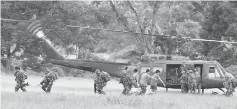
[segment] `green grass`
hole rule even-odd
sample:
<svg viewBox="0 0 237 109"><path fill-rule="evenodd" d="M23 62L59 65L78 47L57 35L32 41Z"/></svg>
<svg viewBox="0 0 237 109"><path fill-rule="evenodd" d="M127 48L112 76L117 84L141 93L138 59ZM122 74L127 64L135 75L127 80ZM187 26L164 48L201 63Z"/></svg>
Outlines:
<svg viewBox="0 0 237 109"><path fill-rule="evenodd" d="M178 91L173 91L165 92L163 89L159 88L157 93L153 95L135 96L126 96L120 95L123 86L115 81L111 81L105 89L106 95L95 95L93 92L93 80L80 79L76 78L61 78L53 85L52 93L48 94L44 93L39 87L35 87L42 78L43 77L29 77L29 81L31 84L31 86L27 87L28 93L19 92L17 93L13 92L15 84L13 76L2 76L1 81L1 108L4 109L237 109L237 96L229 97L222 96L221 94L217 95L212 95L207 93L203 95L182 94Z"/></svg>
<svg viewBox="0 0 237 109"><path fill-rule="evenodd" d="M1 108L4 109L237 109L236 97L229 97L209 95L201 95L181 94L157 93L156 95L134 96L123 96L119 95L115 96L111 95L94 95L82 96L84 95L79 96L74 94L57 94L35 93L31 92L25 93L21 92L17 93L11 92L2 92L2 99L1 97L2 103Z"/></svg>

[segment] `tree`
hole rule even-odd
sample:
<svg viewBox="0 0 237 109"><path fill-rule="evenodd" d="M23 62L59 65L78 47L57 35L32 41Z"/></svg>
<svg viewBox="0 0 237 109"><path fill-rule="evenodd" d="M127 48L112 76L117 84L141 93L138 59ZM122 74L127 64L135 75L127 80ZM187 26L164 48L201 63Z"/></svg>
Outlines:
<svg viewBox="0 0 237 109"><path fill-rule="evenodd" d="M229 2L208 2L205 7L204 10L204 19L202 23L201 22L202 28L202 30L199 37L207 39L224 40L229 40L232 36L233 40L236 40L237 36L232 34L236 32L235 31L233 28L235 24L237 12L236 14L236 7L234 7L234 4ZM231 58L230 54L234 54L234 50L226 50L224 44L209 42L204 42L203 44L203 48L201 52L204 56L208 57L212 57L219 60L220 62L224 64L224 63L227 64L229 59Z"/></svg>

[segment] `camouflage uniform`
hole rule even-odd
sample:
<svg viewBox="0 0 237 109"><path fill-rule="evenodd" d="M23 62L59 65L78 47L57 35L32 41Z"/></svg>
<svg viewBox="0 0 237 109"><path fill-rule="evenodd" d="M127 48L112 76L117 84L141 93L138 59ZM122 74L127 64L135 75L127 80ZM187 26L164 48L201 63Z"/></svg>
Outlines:
<svg viewBox="0 0 237 109"><path fill-rule="evenodd" d="M124 87L124 89L122 93L125 95L128 95L132 87L133 83L133 81L131 77L128 77L130 76L126 74L122 76L119 83L122 83Z"/></svg>
<svg viewBox="0 0 237 109"><path fill-rule="evenodd" d="M190 73L188 79L188 85L191 87L189 88L191 93L195 93L197 88L196 75L192 70L189 70Z"/></svg>
<svg viewBox="0 0 237 109"><path fill-rule="evenodd" d="M42 89L47 93L49 93L50 92L54 81L58 79L58 78L57 74L48 72L45 76L44 79L39 83L42 85Z"/></svg>
<svg viewBox="0 0 237 109"><path fill-rule="evenodd" d="M97 92L100 94L105 94L105 91L104 93L103 89L106 85L106 84L110 79L110 78L109 74L105 72L100 72L98 69L96 72L96 79L94 81L94 90L95 94Z"/></svg>
<svg viewBox="0 0 237 109"><path fill-rule="evenodd" d="M237 88L237 81L234 77L234 76L228 73L226 74L225 75L225 79L226 77L225 83L224 81L223 85L227 90L226 94L224 95L229 96L234 94L232 93L236 91L234 90L235 88L236 86Z"/></svg>
<svg viewBox="0 0 237 109"><path fill-rule="evenodd" d="M181 92L186 93L188 92L188 74L187 73L183 73L180 79L181 80L180 84L181 82Z"/></svg>
<svg viewBox="0 0 237 109"><path fill-rule="evenodd" d="M15 92L19 92L17 91L21 88L22 91L25 92L26 92L26 91L25 87L30 85L27 83L29 82L25 83L26 78L27 80L27 75L20 71L16 71L14 74L15 78L16 76L15 80L17 83L17 85L15 87Z"/></svg>

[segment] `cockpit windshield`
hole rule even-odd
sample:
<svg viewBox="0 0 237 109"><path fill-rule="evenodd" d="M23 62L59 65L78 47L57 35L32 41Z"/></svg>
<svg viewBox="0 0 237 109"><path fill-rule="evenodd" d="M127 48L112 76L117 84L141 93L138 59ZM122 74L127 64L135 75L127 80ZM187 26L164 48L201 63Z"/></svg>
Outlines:
<svg viewBox="0 0 237 109"><path fill-rule="evenodd" d="M220 63L215 61L216 65L220 68L221 72L225 74L226 72L226 70L219 64Z"/></svg>

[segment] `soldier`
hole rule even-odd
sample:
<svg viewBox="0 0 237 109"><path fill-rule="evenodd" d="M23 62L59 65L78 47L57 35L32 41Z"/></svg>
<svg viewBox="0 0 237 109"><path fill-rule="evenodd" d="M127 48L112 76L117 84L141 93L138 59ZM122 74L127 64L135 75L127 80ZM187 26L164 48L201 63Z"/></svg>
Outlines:
<svg viewBox="0 0 237 109"><path fill-rule="evenodd" d="M151 76L149 74L150 70L148 69L147 68L146 72L141 75L140 85L141 89L141 93L139 94L145 94L146 93L146 89L148 84L149 79L150 81Z"/></svg>
<svg viewBox="0 0 237 109"><path fill-rule="evenodd" d="M98 68L97 70L96 68L95 74L96 72L96 79L94 81L94 90L95 94L97 92L100 94L105 94L105 91L104 93L103 89L106 85L106 84L110 79L110 75L106 72L102 71L101 73Z"/></svg>
<svg viewBox="0 0 237 109"><path fill-rule="evenodd" d="M123 73L123 74L119 82L120 83L122 83L124 87L122 94L127 95L128 95L131 89L132 89L133 81L131 77L126 73Z"/></svg>
<svg viewBox="0 0 237 109"><path fill-rule="evenodd" d="M44 79L39 83L42 85L42 89L47 93L50 93L52 86L54 81L58 79L58 75L57 74L53 72L48 72L50 71L46 70L46 74L44 75Z"/></svg>
<svg viewBox="0 0 237 109"><path fill-rule="evenodd" d="M19 70L21 69L19 67L15 67L16 71L14 74L15 78L16 76L15 80L17 83L17 85L15 87L15 92L19 92L18 91L20 87L22 91L24 92L28 91L24 88L27 86L29 86L28 81L26 84L25 81L27 79L27 75L23 72Z"/></svg>
<svg viewBox="0 0 237 109"><path fill-rule="evenodd" d="M135 69L134 70L134 74L132 75L133 85L136 89L139 85L139 75L137 71L139 70Z"/></svg>
<svg viewBox="0 0 237 109"><path fill-rule="evenodd" d="M184 69L182 72L182 75L180 79L181 87L181 92L183 93L187 93L188 91L188 71L187 73Z"/></svg>
<svg viewBox="0 0 237 109"><path fill-rule="evenodd" d="M156 70L155 74L152 75L151 80L151 87L150 88L152 91L153 92L157 91L157 88L158 80L160 80L164 86L165 88L166 86L162 80L161 79L159 75L160 71L158 70Z"/></svg>
<svg viewBox="0 0 237 109"><path fill-rule="evenodd" d="M122 75L120 79L119 83L123 84L124 89L122 93L123 94L125 94L126 88L125 83L124 85L125 81L124 83L125 78L128 74L127 70L128 68L129 67L124 67L126 68L122 71Z"/></svg>
<svg viewBox="0 0 237 109"><path fill-rule="evenodd" d="M190 69L187 71L189 72L188 83L190 87L190 92L194 94L195 94L197 87L196 77L196 73Z"/></svg>
<svg viewBox="0 0 237 109"><path fill-rule="evenodd" d="M225 76L225 82L223 84L224 86L227 90L228 91L224 94L227 96L233 95L233 92L235 92L234 89L236 86L235 78L232 74L228 73L226 73Z"/></svg>

